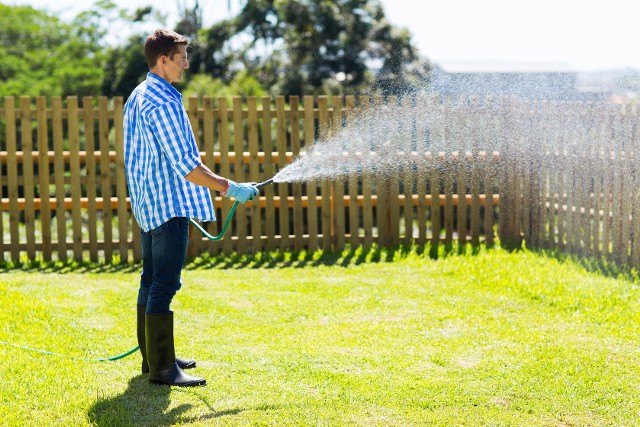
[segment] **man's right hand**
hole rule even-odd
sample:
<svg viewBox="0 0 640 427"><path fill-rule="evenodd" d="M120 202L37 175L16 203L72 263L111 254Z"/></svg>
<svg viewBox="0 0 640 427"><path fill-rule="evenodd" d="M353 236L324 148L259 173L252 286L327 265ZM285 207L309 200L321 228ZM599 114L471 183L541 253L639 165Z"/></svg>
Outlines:
<svg viewBox="0 0 640 427"><path fill-rule="evenodd" d="M248 183L237 183L229 179L229 185L224 197L233 197L240 203L245 203L253 199L259 194L259 190L256 186L256 182Z"/></svg>

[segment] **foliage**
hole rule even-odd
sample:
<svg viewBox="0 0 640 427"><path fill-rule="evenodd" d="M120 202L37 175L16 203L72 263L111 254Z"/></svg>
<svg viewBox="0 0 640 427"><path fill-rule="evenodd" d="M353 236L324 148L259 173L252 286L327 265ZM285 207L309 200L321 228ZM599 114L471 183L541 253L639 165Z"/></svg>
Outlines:
<svg viewBox="0 0 640 427"><path fill-rule="evenodd" d="M185 99L192 96L201 97L205 96L214 97L225 97L240 96L244 98L249 97L257 97L268 96L268 93L255 78L251 76L245 71L237 74L231 82L227 85L220 79L214 79L206 74L198 74L190 80L188 84L182 92Z"/></svg>
<svg viewBox="0 0 640 427"><path fill-rule="evenodd" d="M143 50L146 34L134 33L123 43L110 46L105 50L105 74L102 84L102 94L108 96L122 96L127 97L140 82L144 80L149 69ZM117 16L112 17L108 22L122 21L134 26L149 20L161 21L164 19L158 11L154 11L151 6L136 9L133 13L128 13L124 10L117 10Z"/></svg>
<svg viewBox="0 0 640 427"><path fill-rule="evenodd" d="M179 18L175 30L189 37L192 42L190 53L190 71L182 88L194 79L191 89L216 93L238 94L263 92L266 87L272 95L307 95L381 92L387 94L425 90L429 65L413 47L408 31L396 28L387 21L378 0L244 0L239 15L204 28L201 8L196 0L193 7L178 6ZM140 8L131 13L119 8L110 0L97 0L92 8L79 14L70 24L29 7L0 6L0 55L0 91L6 95L88 95L127 96L146 75L148 68L143 52L145 34L136 31L137 24L163 21L163 16L151 6ZM118 38L118 29L126 26L130 35L123 43Z"/></svg>
<svg viewBox="0 0 640 427"><path fill-rule="evenodd" d="M145 36L141 35L134 35L129 38L127 45L121 46L117 46L109 49L106 56L105 65L105 77L102 83L102 93L107 96L122 96L127 97L140 82L146 78L146 75L149 70L142 46L144 46Z"/></svg>
<svg viewBox="0 0 640 427"><path fill-rule="evenodd" d="M0 93L4 95L23 96L56 95L60 96L73 95L99 95L102 76L102 48L96 42L100 37L95 28L87 23L82 17L70 24L27 6L9 6L0 4Z"/></svg>
<svg viewBox="0 0 640 427"><path fill-rule="evenodd" d="M429 67L427 62L420 59L410 40L409 32L396 30L386 19L381 5L375 0L304 1L300 0L247 0L236 21L237 33L246 32L252 39L245 49L245 56L251 58L252 62L245 61L244 65L251 71L255 69L259 79L265 87L272 87L275 93L288 95L340 93L369 92L373 77L371 68L380 63L383 80L378 85L388 93L405 93L408 88L423 89ZM275 72L259 74L260 70L274 70ZM414 81L406 79L410 74Z"/></svg>
<svg viewBox="0 0 640 427"><path fill-rule="evenodd" d="M204 260L188 264L183 276L183 287L174 300L177 353L198 360L195 374L206 378L210 385L190 391L154 386L140 372L139 354L114 362L99 363L40 354L8 345L0 345L0 358L10 362L0 373L0 417L6 425L73 426L244 425L421 425L437 426L490 425L502 426L635 425L639 417L637 345L640 289L629 282L586 272L580 265L522 251L484 250L475 255L451 255L434 261L422 254L357 250L331 258L320 253L262 254L212 266ZM99 357L117 355L134 346L135 301L139 272L110 266L99 266L69 270L11 271L0 276L0 340L79 357Z"/></svg>

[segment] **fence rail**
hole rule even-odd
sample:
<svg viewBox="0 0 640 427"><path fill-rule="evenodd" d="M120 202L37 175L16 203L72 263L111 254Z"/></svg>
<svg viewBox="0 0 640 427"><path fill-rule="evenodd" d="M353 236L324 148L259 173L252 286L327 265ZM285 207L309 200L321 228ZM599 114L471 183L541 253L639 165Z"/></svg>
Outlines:
<svg viewBox="0 0 640 427"><path fill-rule="evenodd" d="M517 244L524 238L531 244L609 256L623 262L638 262L637 223L635 152L638 141L638 115L635 107L585 104L524 103L511 100L443 100L434 96L421 98L292 97L187 99L186 106L203 161L217 173L239 181L263 181L274 176L302 151L365 119L373 154L381 142L398 146L398 156L411 154L421 159L416 165L387 165L384 175L364 169L343 178L313 180L303 183L279 183L265 187L259 199L239 208L223 241L211 242L192 232L189 247L191 257L204 252L245 253L265 250L342 249L347 244L358 246L410 244L494 243L497 230L502 241ZM1 242L0 259L88 260L139 260L141 256L139 230L130 210L125 181L122 128L123 98L87 97L50 98L5 97L0 113ZM232 202L214 195L219 222L227 216ZM219 223L208 223L206 229L216 235ZM356 156L345 141L346 156Z"/></svg>

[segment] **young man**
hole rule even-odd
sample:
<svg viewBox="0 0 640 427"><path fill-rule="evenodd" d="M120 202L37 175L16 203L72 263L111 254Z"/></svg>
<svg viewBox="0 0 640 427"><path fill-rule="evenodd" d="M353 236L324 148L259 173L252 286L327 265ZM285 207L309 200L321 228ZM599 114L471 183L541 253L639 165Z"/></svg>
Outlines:
<svg viewBox="0 0 640 427"><path fill-rule="evenodd" d="M173 330L173 313L170 309L170 303L181 286L181 272L186 256L188 237L188 219L193 217L203 221L215 221L215 212L209 189L221 192L223 196L232 197L242 203L252 200L260 191L251 183L237 183L217 175L202 163L190 123L182 102L182 96L171 84L181 80L184 72L189 66L187 55L188 39L172 31L160 28L147 37L144 50L150 70L146 79L132 93L124 106L124 133L126 174L133 213L141 229L143 264L137 303L138 312L137 329L138 340L143 359L142 372L149 372L151 382L170 385L185 386L206 385L205 379L188 375L182 370L195 367L195 361L175 358Z"/></svg>

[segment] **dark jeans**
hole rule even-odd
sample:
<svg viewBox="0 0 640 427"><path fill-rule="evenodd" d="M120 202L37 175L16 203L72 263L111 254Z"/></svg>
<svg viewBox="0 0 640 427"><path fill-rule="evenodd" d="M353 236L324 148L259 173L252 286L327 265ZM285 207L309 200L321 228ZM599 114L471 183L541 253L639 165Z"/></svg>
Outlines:
<svg viewBox="0 0 640 427"><path fill-rule="evenodd" d="M181 271L186 258L186 253L188 241L189 223L188 218L178 217L170 220L149 232L141 232L143 267L137 305L146 305L146 313L165 313L170 311L170 304L174 296L181 286Z"/></svg>

